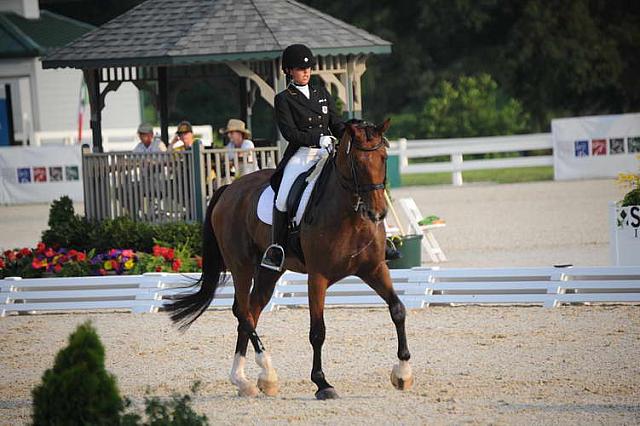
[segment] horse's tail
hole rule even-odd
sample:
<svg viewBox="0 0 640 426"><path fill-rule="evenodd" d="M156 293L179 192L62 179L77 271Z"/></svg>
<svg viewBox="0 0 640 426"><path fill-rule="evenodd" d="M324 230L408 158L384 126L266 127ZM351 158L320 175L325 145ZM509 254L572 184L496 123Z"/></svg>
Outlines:
<svg viewBox="0 0 640 426"><path fill-rule="evenodd" d="M215 192L208 206L203 225L202 238L202 274L200 279L194 283L193 287L200 285L200 289L196 292L188 294L176 296L172 302L164 305L165 309L170 313L170 317L174 323L179 325L180 330L186 330L209 306L214 298L217 289L221 281L221 276L227 270L215 236L211 221L212 212L218 200L228 185L224 185Z"/></svg>

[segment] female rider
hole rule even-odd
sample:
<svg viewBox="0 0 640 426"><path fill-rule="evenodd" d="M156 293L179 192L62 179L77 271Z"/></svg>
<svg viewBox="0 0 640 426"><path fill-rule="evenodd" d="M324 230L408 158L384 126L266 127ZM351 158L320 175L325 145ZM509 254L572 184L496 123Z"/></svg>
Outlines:
<svg viewBox="0 0 640 426"><path fill-rule="evenodd" d="M309 86L311 69L315 64L314 56L307 46L300 44L294 44L287 47L282 53L282 68L287 78L288 84L286 89L275 96L275 110L277 122L281 133L288 143L282 159L271 179L271 185L276 195L273 212L272 243L265 251L261 265L272 270L281 271L284 263L288 225L288 219L286 201L291 187L298 176L309 169L325 155L332 142L331 136L340 139L346 127L337 111L331 94L322 86Z"/></svg>

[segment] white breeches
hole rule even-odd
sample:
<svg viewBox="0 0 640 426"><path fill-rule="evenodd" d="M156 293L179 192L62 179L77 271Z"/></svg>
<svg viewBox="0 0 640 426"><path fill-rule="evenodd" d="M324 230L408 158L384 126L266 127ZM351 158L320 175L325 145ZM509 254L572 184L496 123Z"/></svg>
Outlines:
<svg viewBox="0 0 640 426"><path fill-rule="evenodd" d="M291 158L285 167L282 180L280 185L275 203L276 208L282 212L286 212L287 208L286 204L288 195L295 180L299 175L307 171L323 157L329 154L327 150L319 148L300 147Z"/></svg>

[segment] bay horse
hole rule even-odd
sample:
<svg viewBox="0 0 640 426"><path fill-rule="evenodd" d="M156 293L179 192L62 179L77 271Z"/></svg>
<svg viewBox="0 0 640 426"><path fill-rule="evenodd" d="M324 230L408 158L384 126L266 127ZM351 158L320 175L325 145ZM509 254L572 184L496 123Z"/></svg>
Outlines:
<svg viewBox="0 0 640 426"><path fill-rule="evenodd" d="M325 338L324 308L326 292L329 286L349 275L359 276L387 303L397 333L399 362L391 370L391 383L399 390L409 389L413 382L405 328L405 308L394 290L385 258L385 231L383 223L387 208L384 192L388 141L383 135L391 123L388 119L379 126L356 120L347 121L344 134L324 167L331 167L325 180L325 189L317 206L313 211L313 222L301 224L300 238L305 264L288 252L285 263L285 269L308 274L308 292L310 319L309 339L313 349L312 381L317 385L316 399L336 399L339 395L326 379L322 369L321 351ZM277 281L283 273L260 267L262 253L271 241L270 227L257 218L257 207L260 194L268 186L273 170L263 170L246 175L217 190L209 203L203 228L203 270L198 291L181 295L164 305L173 321L183 329L188 328L209 306L226 270L231 271L235 292L232 312L238 321L238 335L230 378L242 396L255 396L259 391L272 396L278 392L277 375L267 352L256 330L260 314L271 298ZM257 363L261 369L256 386L245 377L245 359L249 339L255 351Z"/></svg>

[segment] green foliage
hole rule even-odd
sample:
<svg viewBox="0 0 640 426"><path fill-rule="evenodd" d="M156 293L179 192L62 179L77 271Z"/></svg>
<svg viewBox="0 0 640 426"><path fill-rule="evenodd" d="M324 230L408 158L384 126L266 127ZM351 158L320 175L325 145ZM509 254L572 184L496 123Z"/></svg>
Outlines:
<svg viewBox="0 0 640 426"><path fill-rule="evenodd" d="M70 247L74 247L81 246L86 241L86 237L92 228L90 224L85 221L83 217L76 215L74 209L72 201L69 197L64 196L53 202L50 209L48 224L50 229L45 230L42 235L42 240L47 246Z"/></svg>
<svg viewBox="0 0 640 426"><path fill-rule="evenodd" d="M183 247L190 252L190 257L201 252L201 224L178 222L153 225L142 222L137 222L125 217L93 223L88 221L83 217L75 214L71 200L66 196L52 203L49 219L49 228L42 233L42 240L47 246L60 247L85 251L105 252L113 248L127 248L136 251L151 252L155 244L159 242L165 245L173 247Z"/></svg>
<svg viewBox="0 0 640 426"><path fill-rule="evenodd" d="M622 207L629 206L633 206L640 205L640 188L635 188L627 193L624 197L621 204Z"/></svg>
<svg viewBox="0 0 640 426"><path fill-rule="evenodd" d="M150 426L173 425L171 426L190 426L209 425L207 415L200 415L191 408L192 396L196 395L199 387L201 383L195 382L191 389L191 394L181 395L174 394L169 401L163 401L157 397L145 397L145 409L146 421L141 422L141 416L137 414L133 413L123 416L122 423L123 426L133 425Z"/></svg>
<svg viewBox="0 0 640 426"><path fill-rule="evenodd" d="M102 425L113 425L119 423L120 414L124 407L117 388L115 377L106 371L104 365L105 352L96 332L89 321L78 327L69 338L68 346L57 354L53 368L46 371L42 378L42 383L32 391L33 401L33 425L83 425L87 424Z"/></svg>
<svg viewBox="0 0 640 426"><path fill-rule="evenodd" d="M146 421L142 422L142 416L131 410L133 404L127 399L123 400L120 396L115 377L107 372L104 365L105 351L93 326L88 321L78 327L69 338L68 346L57 353L53 368L45 371L41 384L32 390L33 404L32 418L34 426L45 425L77 425L168 426L209 425L206 415L198 415L191 407L192 397L196 395L200 384L197 382L192 386L190 394L182 395L174 394L170 400L164 401L157 397L145 396L145 409Z"/></svg>
<svg viewBox="0 0 640 426"><path fill-rule="evenodd" d="M418 138L440 138L486 136L521 133L526 130L528 117L519 102L505 95L498 87L497 83L487 74L483 74L477 77L470 77L462 76L453 84L447 81L441 82L436 96L428 99L419 113L414 115L406 114L401 115L396 123L395 116L392 122L394 123L389 132L391 136L396 135L413 139Z"/></svg>

